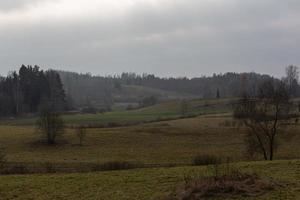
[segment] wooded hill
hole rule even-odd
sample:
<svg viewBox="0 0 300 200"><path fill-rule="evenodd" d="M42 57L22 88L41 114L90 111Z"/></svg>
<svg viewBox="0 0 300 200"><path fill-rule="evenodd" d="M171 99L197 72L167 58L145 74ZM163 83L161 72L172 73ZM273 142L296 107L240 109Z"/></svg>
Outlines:
<svg viewBox="0 0 300 200"><path fill-rule="evenodd" d="M210 77L203 76L203 77L189 79L187 78L162 78L149 74L138 75L134 73L124 73L119 76L109 76L105 77L99 76L93 76L90 74L80 74L72 72L59 71L65 89L68 96L72 97L75 105L80 106L86 106L90 105L99 106L103 105L108 107L116 103L141 104L145 98L154 97L159 101L175 99L187 99L204 98L208 99L215 98L221 98L238 97L246 91L254 96L256 95L258 86L263 82L272 78L271 76L254 73L230 73L214 75ZM300 93L298 87L297 96Z"/></svg>
<svg viewBox="0 0 300 200"><path fill-rule="evenodd" d="M90 74L81 74L73 72L59 71L50 70L46 71L41 70L38 66L28 66L22 65L18 72L12 72L6 77L0 77L0 115L5 116L16 116L28 113L37 113L44 107L52 107L50 108L57 111L76 110L80 110L84 109L94 111L100 109L104 111L110 110L113 105L121 105L128 108L151 106L159 102L177 99L200 99L229 98L242 96L246 91L248 95L256 96L259 85L267 80L275 78L268 75L263 75L255 73L235 73L215 74L210 77L203 76L196 78L162 78L148 74L139 75L134 73L124 73L120 75L112 76L94 76ZM290 84L294 97L300 97L300 88L296 81L295 85L292 80ZM279 81L279 79L274 80Z"/></svg>

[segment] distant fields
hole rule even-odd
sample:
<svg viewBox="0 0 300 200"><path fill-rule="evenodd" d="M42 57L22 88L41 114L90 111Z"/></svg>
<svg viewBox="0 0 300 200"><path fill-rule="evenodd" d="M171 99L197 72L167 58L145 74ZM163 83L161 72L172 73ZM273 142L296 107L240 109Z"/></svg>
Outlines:
<svg viewBox="0 0 300 200"><path fill-rule="evenodd" d="M106 125L110 123L125 124L164 120L171 119L175 119L180 117L186 117L191 116L218 113L224 113L232 111L231 104L234 99L216 99L214 100L192 100L188 101L186 115L182 116L181 109L181 105L180 101L172 101L159 104L149 107L139 109L135 110L126 111L114 111L101 114L86 114L64 115L63 117L66 123L76 125L80 124L93 125ZM2 120L1 124L10 125L32 125L36 122L36 118L19 118L21 119L6 120Z"/></svg>
<svg viewBox="0 0 300 200"><path fill-rule="evenodd" d="M11 199L18 200L54 200L72 199L83 200L157 200L162 199L179 185L183 183L183 177L187 175L201 177L208 176L212 173L210 167L178 167L176 168L166 168L144 169L94 173L72 174L57 174L6 176L1 177L0 182L0 192L1 200L7 200ZM283 185L276 190L259 197L238 197L235 199L248 200L297 200L300 195L300 161L296 160L292 161L257 162L243 163L235 164L240 170L248 172L255 172L264 177L270 177Z"/></svg>

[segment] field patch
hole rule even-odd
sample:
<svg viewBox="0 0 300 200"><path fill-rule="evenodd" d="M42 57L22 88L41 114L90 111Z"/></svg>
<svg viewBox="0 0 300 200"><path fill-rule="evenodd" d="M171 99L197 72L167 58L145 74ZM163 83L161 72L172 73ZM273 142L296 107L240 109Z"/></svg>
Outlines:
<svg viewBox="0 0 300 200"><path fill-rule="evenodd" d="M31 199L40 200L66 199L83 200L93 200L97 199L106 200L155 200L164 198L179 185L184 184L184 177L188 175L195 177L208 177L212 176L212 172L209 167L177 167L175 168L167 168L145 169L94 173L72 174L55 174L6 176L2 176L0 180L0 191L1 199L6 200L10 199L21 200L27 200ZM263 177L267 177L282 183L286 186L277 188L259 197L240 197L235 199L248 200L269 200L280 199L293 200L300 196L299 168L300 162L296 161L285 161L263 162L241 163L236 165L242 172L254 172Z"/></svg>

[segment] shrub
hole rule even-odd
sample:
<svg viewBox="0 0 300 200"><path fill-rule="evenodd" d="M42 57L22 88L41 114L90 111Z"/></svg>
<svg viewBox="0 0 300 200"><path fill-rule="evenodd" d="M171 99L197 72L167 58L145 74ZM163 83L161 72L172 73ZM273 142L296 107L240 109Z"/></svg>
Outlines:
<svg viewBox="0 0 300 200"><path fill-rule="evenodd" d="M158 101L157 97L153 96L148 96L150 97L144 97L140 103L140 107L143 107L152 106L158 103Z"/></svg>
<svg viewBox="0 0 300 200"><path fill-rule="evenodd" d="M46 172L47 173L55 173L56 172L54 164L50 162L46 162L44 165Z"/></svg>
<svg viewBox="0 0 300 200"><path fill-rule="evenodd" d="M108 122L106 125L107 128L111 128L120 127L122 126L122 124L114 122Z"/></svg>
<svg viewBox="0 0 300 200"><path fill-rule="evenodd" d="M127 110L134 110L133 104L132 106L131 104L127 106L126 109Z"/></svg>
<svg viewBox="0 0 300 200"><path fill-rule="evenodd" d="M140 165L136 164L122 161L111 161L113 162L108 162L103 164L99 164L95 166L94 166L93 170L96 171L102 171L119 170L124 170L137 168Z"/></svg>
<svg viewBox="0 0 300 200"><path fill-rule="evenodd" d="M98 110L97 108L90 106L88 107L82 108L81 111L82 113L89 114L97 114Z"/></svg>
<svg viewBox="0 0 300 200"><path fill-rule="evenodd" d="M28 174L30 172L28 168L23 164L17 164L15 165L11 166L13 167L8 168L6 172L4 173L9 174Z"/></svg>
<svg viewBox="0 0 300 200"><path fill-rule="evenodd" d="M231 127L231 121L229 120L225 120L224 125L224 127Z"/></svg>
<svg viewBox="0 0 300 200"><path fill-rule="evenodd" d="M0 149L0 171L3 171L5 167L6 163L6 155L4 149Z"/></svg>
<svg viewBox="0 0 300 200"><path fill-rule="evenodd" d="M198 155L200 156L196 156L193 160L193 165L208 165L220 163L220 159L215 156L211 155Z"/></svg>
<svg viewBox="0 0 300 200"><path fill-rule="evenodd" d="M42 112L39 118L36 123L39 131L45 135L47 139L47 143L50 144L55 144L57 137L63 134L64 130L64 122L60 115L58 113L49 111L50 110L46 110Z"/></svg>
<svg viewBox="0 0 300 200"><path fill-rule="evenodd" d="M263 180L258 176L254 174L250 174L236 173L237 174L227 175L216 179L212 178L204 178L190 181L180 188L175 192L168 197L167 200L197 200L211 198L234 198L234 196L254 197L262 195L267 192L275 189L275 187L279 185L274 182L269 180Z"/></svg>
<svg viewBox="0 0 300 200"><path fill-rule="evenodd" d="M217 198L218 199L233 199L240 196L247 197L260 196L276 187L281 185L271 180L265 179L260 178L257 174L253 173L243 173L233 164L228 163L220 165L218 164L212 165L211 168L208 168L209 176L203 177L203 173L201 176L191 176L193 175L184 176L184 184L179 187L166 198L163 199L168 200L196 200L212 198L213 199Z"/></svg>
<svg viewBox="0 0 300 200"><path fill-rule="evenodd" d="M184 116L187 114L189 108L188 101L186 100L181 100L179 107L180 105L180 113L183 117Z"/></svg>

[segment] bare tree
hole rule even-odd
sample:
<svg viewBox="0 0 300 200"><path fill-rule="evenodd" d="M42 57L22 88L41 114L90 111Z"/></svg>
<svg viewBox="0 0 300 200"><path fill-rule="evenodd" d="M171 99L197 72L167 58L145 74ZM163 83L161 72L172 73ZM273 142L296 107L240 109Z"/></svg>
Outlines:
<svg viewBox="0 0 300 200"><path fill-rule="evenodd" d="M221 95L220 97L220 93L219 89L217 89L216 96L217 99L220 99Z"/></svg>
<svg viewBox="0 0 300 200"><path fill-rule="evenodd" d="M291 118L290 112L290 105L291 105L288 92L284 83L273 80L271 80L263 83L259 88L259 92L258 96L254 97L245 96L239 103L235 108L234 117L242 121L246 127L250 128L250 133L255 139L256 145L249 145L258 149L262 153L265 160L273 160L274 156L274 152L276 136L281 132L280 127L284 125L282 122Z"/></svg>
<svg viewBox="0 0 300 200"><path fill-rule="evenodd" d="M10 75L13 81L12 88L13 97L15 104L15 111L16 115L18 115L20 111L21 101L21 99L22 95L21 97L20 84L20 79L17 74L18 73L14 72Z"/></svg>
<svg viewBox="0 0 300 200"><path fill-rule="evenodd" d="M6 157L6 156L5 152L3 148L0 148L0 172L3 170L6 164L6 160L7 162Z"/></svg>
<svg viewBox="0 0 300 200"><path fill-rule="evenodd" d="M37 121L37 126L40 132L44 134L46 134L45 135L47 139L47 143L51 145L51 144L55 144L57 137L63 134L64 130L64 124L63 120L59 114L55 112L50 111L46 109L47 110L42 111L42 112L39 119Z"/></svg>
<svg viewBox="0 0 300 200"><path fill-rule="evenodd" d="M286 86L287 84L288 91L291 96L296 96L297 92L298 83L299 77L299 68L296 66L291 65L286 68L286 77L284 79Z"/></svg>
<svg viewBox="0 0 300 200"><path fill-rule="evenodd" d="M185 116L187 114L189 105L188 106L188 101L184 99L185 100L181 100L180 103L180 112L182 116Z"/></svg>
<svg viewBox="0 0 300 200"><path fill-rule="evenodd" d="M83 126L79 126L76 131L77 131L77 136L79 140L79 145L82 146L83 146L84 140L85 142L86 134L86 130Z"/></svg>

